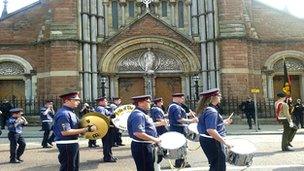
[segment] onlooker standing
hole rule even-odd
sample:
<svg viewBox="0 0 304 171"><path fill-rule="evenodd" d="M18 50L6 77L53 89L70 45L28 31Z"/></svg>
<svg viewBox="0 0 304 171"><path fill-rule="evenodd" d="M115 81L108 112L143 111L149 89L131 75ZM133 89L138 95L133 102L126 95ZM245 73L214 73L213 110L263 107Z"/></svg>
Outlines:
<svg viewBox="0 0 304 171"><path fill-rule="evenodd" d="M44 134L43 139L41 144L43 148L51 148L52 145L52 140L50 138L50 134L52 126L53 119L55 112L53 108L53 101L49 100L47 100L44 106L40 108L40 116L42 124L42 129L44 132ZM48 146L49 143L51 146Z"/></svg>
<svg viewBox="0 0 304 171"><path fill-rule="evenodd" d="M24 161L20 158L24 152L26 145L24 138L23 139L22 134L23 126L28 124L27 120L22 116L23 112L23 109L21 108L15 108L10 110L11 114L12 112L12 116L8 119L7 124L8 129L9 133L8 134L8 138L10 142L10 163L19 163ZM18 149L17 147L18 145Z"/></svg>
<svg viewBox="0 0 304 171"><path fill-rule="evenodd" d="M294 105L294 109L293 114L295 118L295 121L294 122L297 127L299 127L299 123L301 126L301 128L304 128L303 119L304 106L301 102L301 99L297 99L297 103Z"/></svg>
<svg viewBox="0 0 304 171"><path fill-rule="evenodd" d="M256 120L255 122L255 110L254 103L251 97L248 97L246 101L241 103L240 108L245 114L247 119L247 123L249 127L249 129L252 129L252 118L255 124Z"/></svg>
<svg viewBox="0 0 304 171"><path fill-rule="evenodd" d="M10 111L13 107L11 103L8 100L4 99L3 103L1 103L0 107L0 111L3 113L0 115L1 117L1 129L5 129L6 122L7 120L10 116Z"/></svg>

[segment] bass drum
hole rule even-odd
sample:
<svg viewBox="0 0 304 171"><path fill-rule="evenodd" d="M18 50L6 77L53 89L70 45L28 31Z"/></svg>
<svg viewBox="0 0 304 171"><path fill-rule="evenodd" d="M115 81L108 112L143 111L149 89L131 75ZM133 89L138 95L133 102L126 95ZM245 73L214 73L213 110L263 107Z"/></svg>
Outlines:
<svg viewBox="0 0 304 171"><path fill-rule="evenodd" d="M162 155L164 158L175 159L184 158L187 154L187 142L185 137L183 134L176 132L166 132L159 137L161 141L160 144L160 150L158 154Z"/></svg>
<svg viewBox="0 0 304 171"><path fill-rule="evenodd" d="M229 150L227 150L227 160L230 164L238 166L249 166L251 165L253 161L254 153L256 150L256 148L253 143L245 139L230 139L229 141L232 145L233 147Z"/></svg>
<svg viewBox="0 0 304 171"><path fill-rule="evenodd" d="M109 120L106 116L97 112L89 112L82 117L80 121L80 126L83 128L88 126L89 125L95 125L97 128L97 130L93 132L86 132L83 136L87 139L94 140L99 139L105 136L109 128L110 121Z"/></svg>
<svg viewBox="0 0 304 171"><path fill-rule="evenodd" d="M120 106L114 110L115 119L114 117L112 120L112 121L115 127L116 127L121 130L126 131L127 129L127 122L128 118L131 113L135 108L135 105L123 105L121 106Z"/></svg>

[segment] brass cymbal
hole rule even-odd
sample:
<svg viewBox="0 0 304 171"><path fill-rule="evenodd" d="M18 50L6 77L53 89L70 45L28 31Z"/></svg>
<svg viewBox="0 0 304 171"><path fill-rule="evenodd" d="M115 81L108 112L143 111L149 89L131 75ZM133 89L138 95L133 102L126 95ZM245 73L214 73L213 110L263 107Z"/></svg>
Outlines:
<svg viewBox="0 0 304 171"><path fill-rule="evenodd" d="M89 125L95 125L97 128L97 130L93 132L86 132L84 135L85 138L88 139L94 140L99 139L105 136L109 128L110 121L109 120L106 116L97 112L91 112L86 114L81 118L80 122L80 126L82 127L86 127Z"/></svg>

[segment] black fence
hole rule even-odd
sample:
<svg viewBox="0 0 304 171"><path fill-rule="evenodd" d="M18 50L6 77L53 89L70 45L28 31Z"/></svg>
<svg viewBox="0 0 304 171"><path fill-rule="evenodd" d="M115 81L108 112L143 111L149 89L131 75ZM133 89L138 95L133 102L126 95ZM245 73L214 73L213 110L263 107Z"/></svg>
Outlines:
<svg viewBox="0 0 304 171"><path fill-rule="evenodd" d="M38 98L36 98L32 100L20 99L9 100L8 102L14 107L20 107L24 109L24 114L28 116L38 116L39 114L40 107L44 106L45 102L46 99ZM228 115L233 112L242 116L243 118L243 114L239 107L243 100L244 99L232 98L223 98L221 102L221 107L223 111L223 115ZM258 117L261 118L274 118L274 100L257 99L257 109ZM193 110L195 110L197 101L195 100L186 100L186 104ZM53 105L55 110L61 107L61 99L57 98L56 99L52 99L53 101ZM85 102L87 103L91 106L95 107L96 105L95 101L91 102ZM78 112L82 106L83 102L79 106L75 111ZM4 99L0 99L0 103L2 104L5 100Z"/></svg>

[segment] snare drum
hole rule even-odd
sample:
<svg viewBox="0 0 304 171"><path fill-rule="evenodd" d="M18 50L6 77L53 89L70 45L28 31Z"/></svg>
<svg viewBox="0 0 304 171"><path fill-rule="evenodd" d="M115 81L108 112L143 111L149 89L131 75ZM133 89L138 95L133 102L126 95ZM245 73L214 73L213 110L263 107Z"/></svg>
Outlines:
<svg viewBox="0 0 304 171"><path fill-rule="evenodd" d="M249 166L251 165L253 161L254 153L256 150L255 146L249 141L245 139L232 139L228 141L234 146L229 150L227 152L227 160L230 164L238 166Z"/></svg>
<svg viewBox="0 0 304 171"><path fill-rule="evenodd" d="M180 133L171 131L173 132L167 132L163 134L159 137L161 141L160 144L160 150L159 154L163 155L164 158L175 159L183 158L186 156L187 152L187 143L186 139L184 135Z"/></svg>
<svg viewBox="0 0 304 171"><path fill-rule="evenodd" d="M187 129L186 132L186 138L191 141L198 142L199 142L199 139L200 135L197 129L197 123L193 123L189 124L186 128Z"/></svg>

